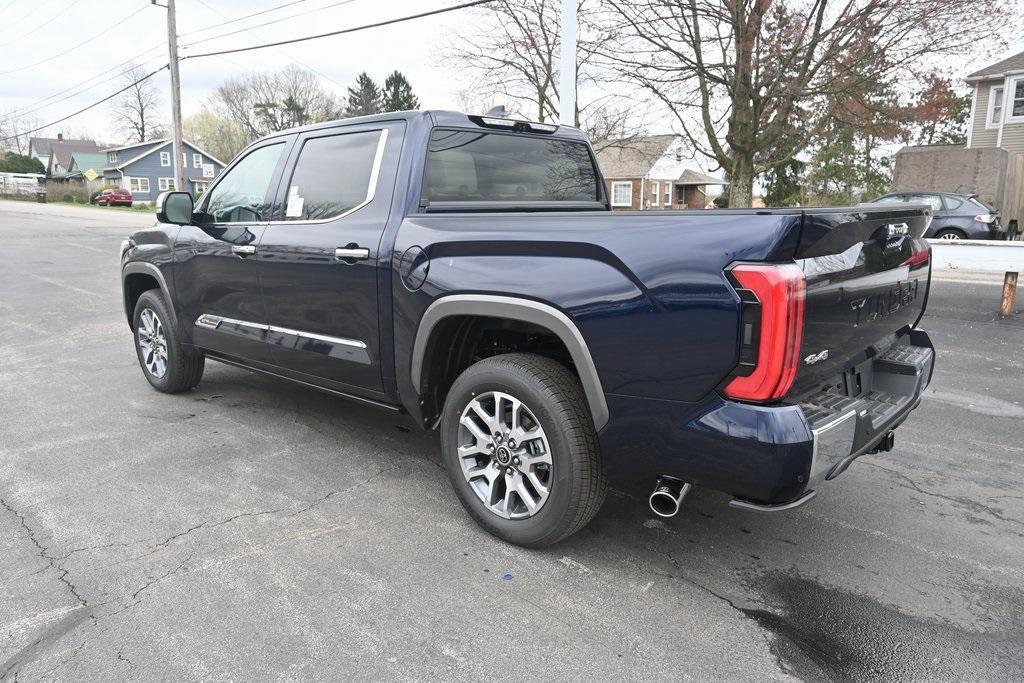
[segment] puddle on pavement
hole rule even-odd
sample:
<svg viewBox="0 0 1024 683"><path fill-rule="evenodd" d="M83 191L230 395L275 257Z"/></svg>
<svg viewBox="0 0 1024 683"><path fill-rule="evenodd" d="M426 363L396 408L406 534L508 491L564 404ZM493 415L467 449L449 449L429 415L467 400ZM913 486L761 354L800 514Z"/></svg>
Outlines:
<svg viewBox="0 0 1024 683"><path fill-rule="evenodd" d="M752 579L750 586L765 597L772 610L743 608L743 612L775 636L772 649L779 661L793 674L805 680L920 680L924 679L965 680L1024 680L1024 593L983 589L982 604L991 605L991 624L983 631L966 630L954 624L911 616L871 598L826 587L806 578L782 573L768 573Z"/></svg>

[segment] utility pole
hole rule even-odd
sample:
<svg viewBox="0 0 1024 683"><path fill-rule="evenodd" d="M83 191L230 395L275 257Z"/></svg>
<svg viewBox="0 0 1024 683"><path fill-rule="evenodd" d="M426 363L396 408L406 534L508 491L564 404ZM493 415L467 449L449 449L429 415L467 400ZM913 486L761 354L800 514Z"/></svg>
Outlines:
<svg viewBox="0 0 1024 683"><path fill-rule="evenodd" d="M577 75L577 0L562 0L562 25L560 96L560 121L561 125L575 126Z"/></svg>
<svg viewBox="0 0 1024 683"><path fill-rule="evenodd" d="M185 180L185 163L183 159L184 150L182 138L182 115L181 110L179 66L176 23L175 0L166 0L169 59L169 66L171 85L173 152L172 157L174 161L175 177L175 190L182 191L187 191ZM150 0L155 4L159 4L154 0Z"/></svg>

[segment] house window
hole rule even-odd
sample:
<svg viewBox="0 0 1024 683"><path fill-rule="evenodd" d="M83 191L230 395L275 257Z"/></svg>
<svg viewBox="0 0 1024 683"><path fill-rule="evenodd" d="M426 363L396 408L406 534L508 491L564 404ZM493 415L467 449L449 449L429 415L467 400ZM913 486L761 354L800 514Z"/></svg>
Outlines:
<svg viewBox="0 0 1024 683"><path fill-rule="evenodd" d="M170 178L162 177L158 179L158 186L160 191L171 191L175 190L175 178Z"/></svg>
<svg viewBox="0 0 1024 683"><path fill-rule="evenodd" d="M208 191L210 184L209 182L197 181L193 181L194 193L197 197L204 194Z"/></svg>
<svg viewBox="0 0 1024 683"><path fill-rule="evenodd" d="M671 205L671 183L665 183L664 199L664 203L667 207Z"/></svg>
<svg viewBox="0 0 1024 683"><path fill-rule="evenodd" d="M134 193L150 193L150 187L149 178L145 177L128 177L129 185L129 190Z"/></svg>
<svg viewBox="0 0 1024 683"><path fill-rule="evenodd" d="M108 163L116 163L118 159L117 151L112 151L107 153L107 157Z"/></svg>
<svg viewBox="0 0 1024 683"><path fill-rule="evenodd" d="M171 156L170 152L162 151L164 152L160 152L160 163L162 167L171 167Z"/></svg>
<svg viewBox="0 0 1024 683"><path fill-rule="evenodd" d="M986 124L987 128L998 128L1003 117L1004 101L1004 90L1003 86L991 87L990 94L988 118Z"/></svg>
<svg viewBox="0 0 1024 683"><path fill-rule="evenodd" d="M193 153L193 168L202 168L202 155L198 153Z"/></svg>
<svg viewBox="0 0 1024 683"><path fill-rule="evenodd" d="M1011 81L1011 89L1012 99L1009 100L1010 110L1008 118L1014 120L1024 119L1024 77L1019 77Z"/></svg>
<svg viewBox="0 0 1024 683"><path fill-rule="evenodd" d="M213 164L202 164L202 177L207 178L211 178L215 177L215 169Z"/></svg>
<svg viewBox="0 0 1024 683"><path fill-rule="evenodd" d="M655 204L657 203L660 191L659 181L651 181L651 203Z"/></svg>
<svg viewBox="0 0 1024 683"><path fill-rule="evenodd" d="M632 189L633 185L632 181L626 181L622 182L612 182L612 206L621 207L632 207Z"/></svg>

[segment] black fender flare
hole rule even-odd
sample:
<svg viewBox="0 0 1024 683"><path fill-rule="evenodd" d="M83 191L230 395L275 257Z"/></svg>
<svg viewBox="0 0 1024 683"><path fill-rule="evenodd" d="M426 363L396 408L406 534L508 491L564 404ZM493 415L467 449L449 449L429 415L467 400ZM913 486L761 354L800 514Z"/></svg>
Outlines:
<svg viewBox="0 0 1024 683"><path fill-rule="evenodd" d="M140 261L134 261L126 264L122 267L121 281L123 305L130 327L132 322L134 311L129 309L125 283L128 275L135 274L145 274L151 276L156 280L167 303L172 324L177 325L176 316L168 285L163 274L157 266L151 263Z"/></svg>
<svg viewBox="0 0 1024 683"><path fill-rule="evenodd" d="M579 375L596 429L600 430L609 420L609 410L595 365L584 338L575 324L566 314L554 307L534 300L505 296L474 294L458 294L445 296L436 300L426 309L420 321L414 342L410 368L412 383L418 393L423 393L423 363L427 347L434 328L441 320L453 316L473 316L511 319L542 326L558 336L568 350Z"/></svg>

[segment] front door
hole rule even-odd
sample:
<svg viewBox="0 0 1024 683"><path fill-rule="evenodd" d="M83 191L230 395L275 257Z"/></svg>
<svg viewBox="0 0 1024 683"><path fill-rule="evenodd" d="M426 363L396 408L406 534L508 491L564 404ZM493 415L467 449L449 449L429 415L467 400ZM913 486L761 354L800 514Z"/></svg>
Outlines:
<svg viewBox="0 0 1024 683"><path fill-rule="evenodd" d="M245 360L269 362L269 353L265 344L266 320L254 260L260 239L265 231L274 192L287 155L288 141L279 139L252 149L231 166L199 203L192 226L183 226L176 241L174 275L178 318L181 326L188 328L193 344L207 350Z"/></svg>
<svg viewBox="0 0 1024 683"><path fill-rule="evenodd" d="M339 390L371 395L382 392L378 295L378 269L378 249L389 214L401 137L401 123L370 125L306 132L296 140L278 195L280 208L264 234L259 249L257 262L269 327L267 339L275 363L301 378Z"/></svg>

